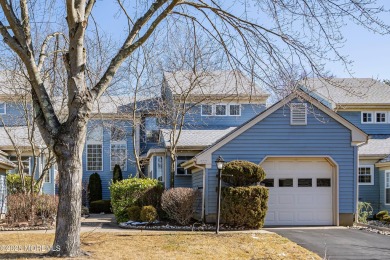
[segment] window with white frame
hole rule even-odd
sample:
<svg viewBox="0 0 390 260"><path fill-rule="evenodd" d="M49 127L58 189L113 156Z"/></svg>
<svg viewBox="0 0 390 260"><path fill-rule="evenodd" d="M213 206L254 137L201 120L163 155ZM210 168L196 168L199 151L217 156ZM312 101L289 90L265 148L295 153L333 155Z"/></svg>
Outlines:
<svg viewBox="0 0 390 260"><path fill-rule="evenodd" d="M124 141L120 142L111 143L111 170L112 172L115 166L115 165L119 165L121 169L121 170L126 171L127 169L127 147L126 142L122 142Z"/></svg>
<svg viewBox="0 0 390 260"><path fill-rule="evenodd" d="M51 169L49 168L45 173L44 182L47 183L51 183ZM47 160L45 156L43 156L42 159L42 174L43 172L43 171L46 167Z"/></svg>
<svg viewBox="0 0 390 260"><path fill-rule="evenodd" d="M103 127L101 126L95 125L88 129L87 134L87 142L103 142Z"/></svg>
<svg viewBox="0 0 390 260"><path fill-rule="evenodd" d="M102 144L87 144L87 170L90 171L102 171L103 169L103 161Z"/></svg>
<svg viewBox="0 0 390 260"><path fill-rule="evenodd" d="M358 181L359 185L373 185L374 183L374 166L372 165L361 165L359 166L359 170Z"/></svg>
<svg viewBox="0 0 390 260"><path fill-rule="evenodd" d="M114 141L122 141L126 139L126 131L124 127L122 126L111 126L111 142Z"/></svg>
<svg viewBox="0 0 390 260"><path fill-rule="evenodd" d="M241 112L240 105L238 104L230 104L229 107L229 115L232 116L239 116Z"/></svg>
<svg viewBox="0 0 390 260"><path fill-rule="evenodd" d="M0 102L0 114L6 114L6 103L2 102Z"/></svg>
<svg viewBox="0 0 390 260"><path fill-rule="evenodd" d="M208 104L207 105L205 104L206 105L201 105L201 115L204 116L209 116L213 114L213 106Z"/></svg>
<svg viewBox="0 0 390 260"><path fill-rule="evenodd" d="M156 156L156 178L157 180L162 182L164 181L163 168L163 157L161 156Z"/></svg>
<svg viewBox="0 0 390 260"><path fill-rule="evenodd" d="M215 105L215 115L218 116L225 116L227 113L227 108L226 108L227 106L223 104L219 104Z"/></svg>
<svg viewBox="0 0 390 260"><path fill-rule="evenodd" d="M21 156L20 159L22 171L25 175L31 175L31 157L27 156ZM19 161L17 156L11 156L10 155L9 160L18 166L16 168L8 171L8 172L12 174L15 173L19 173Z"/></svg>
<svg viewBox="0 0 390 260"><path fill-rule="evenodd" d="M361 115L361 122L364 123L373 123L373 113L371 112L362 112Z"/></svg>
<svg viewBox="0 0 390 260"><path fill-rule="evenodd" d="M390 204L390 171L386 171L385 174L385 204Z"/></svg>
<svg viewBox="0 0 390 260"><path fill-rule="evenodd" d="M293 125L306 125L307 123L307 104L305 103L291 103L290 110L290 124Z"/></svg>
<svg viewBox="0 0 390 260"><path fill-rule="evenodd" d="M193 158L193 156L178 156L176 160L176 174L179 175L187 175L191 174L191 171L187 169L183 169L185 168L181 166L181 164Z"/></svg>
<svg viewBox="0 0 390 260"><path fill-rule="evenodd" d="M387 121L387 113L385 112L375 112L375 122L378 123L386 123Z"/></svg>

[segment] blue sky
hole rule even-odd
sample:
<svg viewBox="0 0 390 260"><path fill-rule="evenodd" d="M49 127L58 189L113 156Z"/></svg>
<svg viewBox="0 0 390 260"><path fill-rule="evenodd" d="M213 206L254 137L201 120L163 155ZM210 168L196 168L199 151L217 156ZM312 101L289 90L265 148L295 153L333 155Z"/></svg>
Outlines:
<svg viewBox="0 0 390 260"><path fill-rule="evenodd" d="M365 29L354 24L350 23L343 30L344 35L346 42L341 50L342 54L347 55L349 59L353 61L352 71L354 76L359 78L370 77L381 79L390 79L390 35L381 35L372 33ZM126 22L123 18L114 17L118 7L110 3L112 1L98 1L93 12L95 18L100 21L104 20L105 24L100 24L103 30L111 31L115 39L124 39L125 34ZM327 63L326 68L333 75L337 77L349 77L341 63ZM388 9L390 9L390 0L379 0L378 3ZM388 24L390 24L390 15L388 14L381 18Z"/></svg>

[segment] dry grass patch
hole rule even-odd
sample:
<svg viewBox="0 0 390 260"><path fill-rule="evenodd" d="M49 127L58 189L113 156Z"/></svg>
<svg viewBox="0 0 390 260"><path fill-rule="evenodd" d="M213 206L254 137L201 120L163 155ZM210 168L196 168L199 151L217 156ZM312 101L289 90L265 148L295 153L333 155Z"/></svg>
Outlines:
<svg viewBox="0 0 390 260"><path fill-rule="evenodd" d="M276 234L221 234L217 236L211 233L160 233L152 232L120 233L97 233L86 233L82 234L82 249L93 254L88 259L206 259L321 259L319 256ZM26 245L43 245L50 246L54 238L53 234L12 233L12 234L2 233L0 237L0 245L9 245L20 246L24 249ZM42 252L12 251L5 251L1 247L0 255L0 259L9 258L39 258L43 256Z"/></svg>

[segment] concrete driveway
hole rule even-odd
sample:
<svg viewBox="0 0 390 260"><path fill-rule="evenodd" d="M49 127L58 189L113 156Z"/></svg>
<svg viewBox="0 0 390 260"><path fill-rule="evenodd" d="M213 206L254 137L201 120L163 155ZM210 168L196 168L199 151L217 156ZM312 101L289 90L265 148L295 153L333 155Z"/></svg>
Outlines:
<svg viewBox="0 0 390 260"><path fill-rule="evenodd" d="M330 227L331 228L264 228L267 230L278 234L289 239L301 246L306 248L311 251L326 259L363 259L367 260L372 259L390 259L390 236L387 236L362 230Z"/></svg>

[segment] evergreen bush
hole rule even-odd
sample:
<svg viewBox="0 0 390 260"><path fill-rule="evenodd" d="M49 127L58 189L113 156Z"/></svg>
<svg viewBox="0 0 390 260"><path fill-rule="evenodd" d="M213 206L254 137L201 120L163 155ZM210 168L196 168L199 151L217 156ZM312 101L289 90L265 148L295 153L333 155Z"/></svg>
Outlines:
<svg viewBox="0 0 390 260"><path fill-rule="evenodd" d="M265 173L263 169L258 165L254 163L247 161L235 160L225 164L222 173L222 180L226 183L234 187L249 186L262 181L265 177Z"/></svg>
<svg viewBox="0 0 390 260"><path fill-rule="evenodd" d="M139 206L133 205L128 208L128 216L129 220L135 221L139 221L140 220L141 208Z"/></svg>
<svg viewBox="0 0 390 260"><path fill-rule="evenodd" d="M91 174L89 178L88 189L88 195L89 203L93 202L94 201L102 200L102 188L101 179L99 174L95 172L96 173Z"/></svg>
<svg viewBox="0 0 390 260"><path fill-rule="evenodd" d="M113 171L113 183L115 183L115 182L123 180L122 171L119 165L117 164L115 164Z"/></svg>
<svg viewBox="0 0 390 260"><path fill-rule="evenodd" d="M143 206L141 211L140 213L140 217L141 221L145 222L149 222L150 223L156 220L158 216L156 208L150 205L148 206Z"/></svg>

